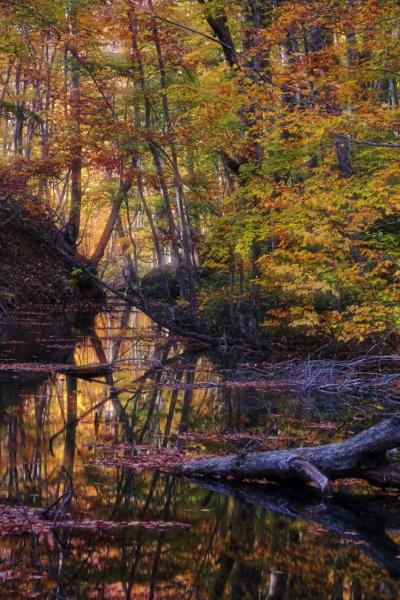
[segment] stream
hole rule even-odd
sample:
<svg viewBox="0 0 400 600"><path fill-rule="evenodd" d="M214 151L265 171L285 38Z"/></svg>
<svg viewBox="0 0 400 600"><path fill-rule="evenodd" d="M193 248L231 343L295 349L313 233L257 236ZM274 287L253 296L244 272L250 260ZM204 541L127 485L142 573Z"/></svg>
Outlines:
<svg viewBox="0 0 400 600"><path fill-rule="evenodd" d="M252 360L245 352L238 358L225 352L197 351L195 345L167 335L137 311L118 304L94 316L86 313L69 318L37 307L22 312L16 321L0 328L0 362L86 366L113 362L115 371L91 380L34 368L18 375L0 373L0 505L46 509L69 489L73 489L75 507L86 519L110 521L170 522L187 524L190 528L170 527L119 531L114 535L99 535L97 531L52 533L27 532L10 534L0 529L0 596L18 598L151 599L370 600L400 598L400 497L393 492L384 494L358 483L337 483L335 500L324 503L308 492L266 484L237 484L233 482L188 480L155 471L142 471L120 466L117 459L132 456L132 443L148 449L210 453L250 451L335 441L377 422L396 409L381 399L273 392L256 384L228 382L230 369Z"/></svg>

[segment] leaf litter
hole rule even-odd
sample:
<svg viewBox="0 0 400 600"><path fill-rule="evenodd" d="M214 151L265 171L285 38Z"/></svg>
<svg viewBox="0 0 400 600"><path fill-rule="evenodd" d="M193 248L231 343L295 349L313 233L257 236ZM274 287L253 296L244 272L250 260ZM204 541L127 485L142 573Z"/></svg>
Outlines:
<svg viewBox="0 0 400 600"><path fill-rule="evenodd" d="M113 521L97 519L82 519L72 518L72 514L66 514L59 518L51 519L44 516L46 511L43 509L31 508L23 506L16 506L0 505L0 536L44 535L56 532L69 532L76 535L88 533L93 534L120 535L135 530L149 530L153 529L164 530L175 528L187 530L191 527L187 524L173 521Z"/></svg>

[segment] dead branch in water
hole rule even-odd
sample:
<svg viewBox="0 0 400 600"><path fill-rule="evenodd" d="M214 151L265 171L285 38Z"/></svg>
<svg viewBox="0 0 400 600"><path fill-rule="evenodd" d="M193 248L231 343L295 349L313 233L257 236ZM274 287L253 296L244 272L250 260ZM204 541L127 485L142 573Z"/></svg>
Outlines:
<svg viewBox="0 0 400 600"><path fill-rule="evenodd" d="M379 395L385 393L390 389L392 398L397 395L392 391L399 390L398 398L400 402L400 356L394 355L365 356L350 360L311 359L307 360L295 359L267 365L261 367L251 366L242 367L228 373L223 382L225 384L243 384L247 382L252 385L259 384L268 384L272 387L277 386L282 389L292 389L304 393L315 390L325 393L350 393L354 395L361 396L372 393Z"/></svg>
<svg viewBox="0 0 400 600"><path fill-rule="evenodd" d="M216 478L234 478L238 480L264 479L276 481L296 481L313 484L322 496L331 496L330 481L341 478L360 478L379 486L400 488L400 466L391 463L386 452L400 445L400 416L394 416L342 442L318 446L275 451L246 453L206 459L188 461L176 466L175 472L187 476L198 476Z"/></svg>

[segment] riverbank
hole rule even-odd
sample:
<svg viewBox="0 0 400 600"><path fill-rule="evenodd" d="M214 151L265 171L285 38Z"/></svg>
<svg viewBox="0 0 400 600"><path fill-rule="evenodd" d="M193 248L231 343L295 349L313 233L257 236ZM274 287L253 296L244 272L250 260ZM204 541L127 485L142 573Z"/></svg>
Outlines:
<svg viewBox="0 0 400 600"><path fill-rule="evenodd" d="M86 263L82 256L70 246L58 232L49 213L39 200L31 197L17 200L9 199L0 202L0 312L12 312L24 305L67 305L84 300L93 300L100 301L105 298L99 286L87 277L83 269ZM73 258L76 264L82 264L82 269L67 263L56 249L61 249Z"/></svg>

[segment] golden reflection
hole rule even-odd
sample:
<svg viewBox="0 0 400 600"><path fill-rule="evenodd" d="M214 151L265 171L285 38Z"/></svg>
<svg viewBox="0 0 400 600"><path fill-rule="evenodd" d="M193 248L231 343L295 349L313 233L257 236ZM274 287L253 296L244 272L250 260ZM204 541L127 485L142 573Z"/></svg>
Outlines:
<svg viewBox="0 0 400 600"><path fill-rule="evenodd" d="M370 501L365 495L362 507L342 506L326 514L315 506L305 521L299 499L277 495L274 490L244 495L222 488L197 485L155 472L137 473L131 470L103 468L93 463L97 451L93 444L150 444L160 447L183 445L199 451L225 451L244 447L249 432L264 446L324 440L336 436L323 425L333 420L329 405L303 405L298 398L271 396L257 389L215 385L223 380L225 367L217 364L215 356L194 353L152 326L144 315L123 308L98 315L92 325L57 344L76 344L68 360L77 367L94 364L113 365L113 369L90 380L61 374L22 381L9 381L1 384L0 454L1 502L13 505L47 507L72 484L76 499L72 506L87 518L113 520L179 521L191 524L191 532L140 531L105 539L95 534L81 535L5 537L1 538L1 577L7 594L44 598L166 598L199 599L240 598L358 600L395 597L400 593L396 572L399 547L375 512L368 529L358 513L372 510ZM400 518L394 499L386 508L395 535ZM353 426L354 411L345 405L340 413L344 426Z"/></svg>

